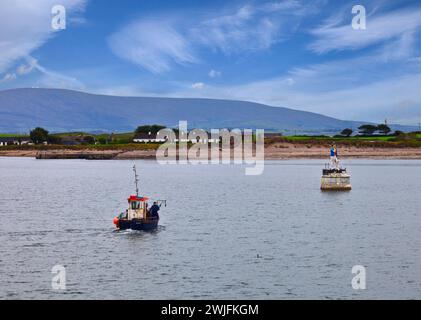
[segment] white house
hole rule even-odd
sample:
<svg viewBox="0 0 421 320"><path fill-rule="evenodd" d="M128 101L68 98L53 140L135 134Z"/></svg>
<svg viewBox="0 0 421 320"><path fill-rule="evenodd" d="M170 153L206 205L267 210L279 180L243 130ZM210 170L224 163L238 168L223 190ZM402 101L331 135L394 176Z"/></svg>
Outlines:
<svg viewBox="0 0 421 320"><path fill-rule="evenodd" d="M168 137L166 137L159 139L156 138L156 134L152 134L150 131L148 134L144 133L138 134L136 134L133 140L133 142L138 143L163 143L167 141L168 141ZM210 138L204 139L200 139L199 135L194 139L186 137L185 138L183 134L181 139L176 133L176 138L174 141L175 143L180 142L202 143L211 143L218 142L221 140L219 139L214 139ZM191 135L195 135L195 131L191 132L190 132L189 136L191 137Z"/></svg>
<svg viewBox="0 0 421 320"><path fill-rule="evenodd" d="M167 139L158 139L156 138L156 134L152 134L150 131L148 134L144 133L136 134L133 140L133 142L138 143L162 143L166 142Z"/></svg>
<svg viewBox="0 0 421 320"><path fill-rule="evenodd" d="M15 137L0 137L0 146L19 145L28 145L32 143L30 139L29 138Z"/></svg>

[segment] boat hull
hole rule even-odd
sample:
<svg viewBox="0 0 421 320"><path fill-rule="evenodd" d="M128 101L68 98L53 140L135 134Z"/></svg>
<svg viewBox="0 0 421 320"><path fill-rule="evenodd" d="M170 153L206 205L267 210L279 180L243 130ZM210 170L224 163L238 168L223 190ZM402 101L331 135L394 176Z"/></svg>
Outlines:
<svg viewBox="0 0 421 320"><path fill-rule="evenodd" d="M127 229L142 231L147 231L156 230L158 226L159 219L146 219L148 220L140 219L134 219L130 220L124 219L119 219L118 221L117 228L121 230L129 230Z"/></svg>

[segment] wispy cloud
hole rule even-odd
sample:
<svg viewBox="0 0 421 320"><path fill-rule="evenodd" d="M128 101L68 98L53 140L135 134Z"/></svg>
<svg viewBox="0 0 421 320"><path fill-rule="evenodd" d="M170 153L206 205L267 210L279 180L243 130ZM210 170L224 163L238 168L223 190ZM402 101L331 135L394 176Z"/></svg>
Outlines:
<svg viewBox="0 0 421 320"><path fill-rule="evenodd" d="M347 13L349 18L344 24L338 25L339 19L330 21L312 31L311 33L316 39L308 47L313 51L320 54L332 51L349 50L355 50L365 48L369 46L382 43L388 40L401 39L405 42L410 35L420 30L421 24L421 8L415 8L411 10L407 9L383 13L377 12L367 17L367 28L364 30L353 30L351 23L351 11Z"/></svg>
<svg viewBox="0 0 421 320"><path fill-rule="evenodd" d="M36 63L34 68L41 73L41 77L37 81L38 85L42 87L53 88L71 89L78 90L85 90L86 88L84 84L74 77L70 77L61 73L50 70Z"/></svg>
<svg viewBox="0 0 421 320"><path fill-rule="evenodd" d="M0 82L1 83L3 83L15 80L19 77L17 76L25 75L30 73L36 68L37 64L37 60L31 57L27 57L26 59L26 63L21 64L15 71L12 71L6 74Z"/></svg>
<svg viewBox="0 0 421 320"><path fill-rule="evenodd" d="M171 21L146 20L133 22L111 36L108 41L111 48L116 55L148 70L154 73L159 73L169 71L172 63L184 64L191 63L195 63L197 60L193 53L188 41L181 33L176 30Z"/></svg>
<svg viewBox="0 0 421 320"><path fill-rule="evenodd" d="M17 68L16 73L19 75L25 75L30 73L37 67L38 63L39 62L35 59L31 57L26 58L27 62L26 64L22 64Z"/></svg>
<svg viewBox="0 0 421 320"><path fill-rule="evenodd" d="M214 14L197 16L184 13L172 17L164 16L141 18L132 22L109 37L108 42L113 52L118 56L154 73L163 73L171 70L174 65L185 65L197 63L201 60L197 52L204 48L213 50L228 55L257 51L266 50L290 35L304 15L314 13L314 10L307 10L298 0L286 0L278 2L267 2L256 4L248 4L233 8L226 9Z"/></svg>
<svg viewBox="0 0 421 320"><path fill-rule="evenodd" d="M280 40L280 21L272 18L268 12L259 11L257 7L247 5L240 8L234 13L229 15L219 16L202 22L196 27L191 30L192 36L194 40L199 42L216 50L221 50L223 53L228 54L235 52L262 50L270 48L273 44ZM279 12L280 9L276 10L275 9L271 12Z"/></svg>
<svg viewBox="0 0 421 320"><path fill-rule="evenodd" d="M195 82L197 83L193 83L191 87L194 89L198 89L200 90L204 88L205 86L206 85L202 82Z"/></svg>
<svg viewBox="0 0 421 320"><path fill-rule="evenodd" d="M14 73L8 73L4 75L3 78L0 79L0 83L4 83L15 80L16 78L16 74Z"/></svg>
<svg viewBox="0 0 421 320"><path fill-rule="evenodd" d="M221 76L222 72L220 71L218 71L213 69L209 71L208 76L211 78L217 78Z"/></svg>
<svg viewBox="0 0 421 320"><path fill-rule="evenodd" d="M54 31L51 27L51 8L58 3L54 0L38 0L35 2L24 0L1 0L0 21L0 73L5 71L13 65L13 63L29 55L35 50L41 46L54 35ZM68 14L83 10L87 0L61 0L60 4L66 7Z"/></svg>
<svg viewBox="0 0 421 320"><path fill-rule="evenodd" d="M4 83L14 81L20 77L28 75L34 72L38 72L40 76L37 80L37 86L47 87L54 88L61 88L82 90L86 88L82 83L75 78L64 75L58 72L53 71L48 69L41 65L39 63L35 58L29 56L24 59L26 61L21 64L13 71L6 74L0 81L0 83Z"/></svg>

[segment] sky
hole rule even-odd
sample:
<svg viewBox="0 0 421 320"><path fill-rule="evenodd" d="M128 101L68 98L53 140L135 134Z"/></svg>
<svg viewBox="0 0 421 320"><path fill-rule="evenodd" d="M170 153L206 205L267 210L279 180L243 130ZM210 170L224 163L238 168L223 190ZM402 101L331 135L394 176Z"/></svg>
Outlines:
<svg viewBox="0 0 421 320"><path fill-rule="evenodd" d="M63 88L98 94L129 96L194 97L242 100L320 113L341 119L396 123L418 125L421 120L421 1L388 0L355 1L321 0L245 1L153 0L0 0L0 90L15 88ZM52 23L57 14L51 12L55 4L66 8L65 29L54 29Z"/></svg>

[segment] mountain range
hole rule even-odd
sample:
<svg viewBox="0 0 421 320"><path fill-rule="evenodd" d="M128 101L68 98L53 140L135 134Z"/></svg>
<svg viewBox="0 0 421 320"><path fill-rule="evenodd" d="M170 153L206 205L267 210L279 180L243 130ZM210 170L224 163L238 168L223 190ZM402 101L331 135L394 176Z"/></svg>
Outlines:
<svg viewBox="0 0 421 320"><path fill-rule="evenodd" d="M195 128L211 129L226 128L254 129L259 128L269 131L276 131L305 134L337 133L346 128L357 129L363 122L341 120L315 113L302 111L281 107L274 107L261 104L243 101L188 98L127 97L99 95L69 90L30 88L26 89L15 89L0 91L0 133L20 133L27 132L32 128L40 126L45 128L51 132L68 132L73 131L96 132L118 132L133 131L137 126L147 124L160 124L170 127L177 127L179 120L187 120L190 129ZM410 127L392 126L394 130L402 130L406 131L414 129Z"/></svg>

